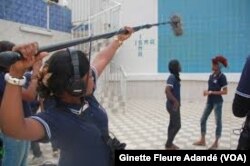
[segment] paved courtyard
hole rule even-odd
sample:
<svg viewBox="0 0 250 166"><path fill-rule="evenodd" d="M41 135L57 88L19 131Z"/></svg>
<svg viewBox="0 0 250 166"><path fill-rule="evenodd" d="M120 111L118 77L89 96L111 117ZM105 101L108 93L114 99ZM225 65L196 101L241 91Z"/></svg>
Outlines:
<svg viewBox="0 0 250 166"><path fill-rule="evenodd" d="M104 107L106 107L109 117L110 129L121 141L127 143L127 149L164 149L164 145L167 138L167 128L169 121L169 117L168 113L165 109L165 100L129 100L126 105L126 109L120 107L119 111L108 111L112 110L110 104L104 103ZM205 102L200 102L182 101L181 116L182 126L180 132L176 135L175 144L177 145L182 149L189 150L208 149L214 140L215 134L215 127L214 114L212 113L208 119L207 128L207 147L200 147L194 146L191 144L200 137L200 130L199 121L202 113L205 106ZM233 130L241 128L244 119L240 119L233 116L231 109L231 103L224 103L223 110L223 126L222 135L219 146L219 149L236 149L237 143L239 136L234 134ZM41 145L45 160L56 163L58 159L52 156L52 149L50 144L41 144ZM29 157L30 158L32 157L31 153Z"/></svg>

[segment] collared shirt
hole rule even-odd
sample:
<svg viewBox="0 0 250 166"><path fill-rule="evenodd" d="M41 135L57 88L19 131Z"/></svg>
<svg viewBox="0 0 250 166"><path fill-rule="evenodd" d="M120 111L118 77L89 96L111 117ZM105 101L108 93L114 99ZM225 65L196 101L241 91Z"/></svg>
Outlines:
<svg viewBox="0 0 250 166"><path fill-rule="evenodd" d="M223 73L220 72L219 74L215 75L216 74L211 74L208 81L208 91L222 91L220 90L224 88L228 85L226 77ZM223 102L223 100L222 95L209 95L208 98L208 103L212 102L215 103L219 102Z"/></svg>

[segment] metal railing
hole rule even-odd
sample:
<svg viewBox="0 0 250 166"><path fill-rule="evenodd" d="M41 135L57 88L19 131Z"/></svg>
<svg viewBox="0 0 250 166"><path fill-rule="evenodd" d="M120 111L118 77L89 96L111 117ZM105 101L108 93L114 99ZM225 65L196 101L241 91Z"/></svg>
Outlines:
<svg viewBox="0 0 250 166"><path fill-rule="evenodd" d="M80 38L86 38L92 35L96 35L118 30L120 26L120 13L121 3L117 2L113 0L85 0L87 1L77 0L73 1L69 1L69 5L72 10L73 14L73 20L72 37L73 39ZM127 77L126 73L122 67L112 62L106 67L106 68L98 80L97 88L95 94L98 99L102 105L113 112L117 111L123 108L126 110L127 90L126 88L127 84ZM102 39L104 40L93 41L92 43L91 54L94 55L98 52L109 43L109 39ZM75 47L80 50L86 53L90 52L89 51L89 44L82 44Z"/></svg>
<svg viewBox="0 0 250 166"><path fill-rule="evenodd" d="M100 77L98 81L98 87L96 93L96 95L102 105L113 112L120 111L121 111L125 112L127 108L126 106L127 100L127 75L122 66L116 64L112 62L111 62Z"/></svg>
<svg viewBox="0 0 250 166"><path fill-rule="evenodd" d="M92 35L96 35L105 33L113 31L118 29L120 24L120 10L121 4L112 0L101 1L95 0L94 2L86 1L86 5L90 6L94 4L91 3L98 3L97 7L96 8L91 10L90 8L85 10L89 10L89 12L82 12L83 17L82 15L81 17L81 13L77 14L80 19L76 20L73 20L72 37L74 39L79 38L83 38L88 37ZM94 41L92 44L92 52L99 52L101 48L107 44L108 43L108 39L104 39L102 40ZM82 44L77 46L77 49L79 49L85 52L89 52L89 48L88 44ZM79 1L79 5L82 5L84 9L84 3ZM94 14L93 11L97 11ZM74 10L72 7L72 11Z"/></svg>

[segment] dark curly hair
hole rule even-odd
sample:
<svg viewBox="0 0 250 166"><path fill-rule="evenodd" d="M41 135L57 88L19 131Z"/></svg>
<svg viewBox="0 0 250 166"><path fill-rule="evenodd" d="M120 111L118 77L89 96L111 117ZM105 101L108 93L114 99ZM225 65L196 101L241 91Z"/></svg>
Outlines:
<svg viewBox="0 0 250 166"><path fill-rule="evenodd" d="M170 61L168 66L169 70L170 73L174 75L177 79L178 81L182 81L181 80L179 76L180 68L180 64L178 60L174 59Z"/></svg>
<svg viewBox="0 0 250 166"><path fill-rule="evenodd" d="M212 62L213 64L217 64L218 66L219 63L223 65L224 67L228 67L228 63L227 59L223 56L221 55L219 55L215 57L212 59Z"/></svg>
<svg viewBox="0 0 250 166"><path fill-rule="evenodd" d="M9 41L0 41L0 52L9 51L13 50L12 49L15 45L15 44Z"/></svg>
<svg viewBox="0 0 250 166"><path fill-rule="evenodd" d="M11 51L12 49L15 45L15 44L9 41L0 41L0 53L6 51ZM1 71L5 72L8 70L4 67L1 67L0 65L0 72L3 72Z"/></svg>
<svg viewBox="0 0 250 166"><path fill-rule="evenodd" d="M68 88L70 78L72 78L74 71L73 66L69 52L66 50L62 50L53 54L46 62L40 75L38 89L39 96L43 97L41 98L46 98L51 96L58 97L63 94L63 92L67 91L67 86ZM87 60L86 54L78 50L75 52L78 54L79 64L79 73L81 77L82 77L89 72L89 67L90 69L88 58ZM45 84L43 80L48 73L52 74L51 75L47 80Z"/></svg>

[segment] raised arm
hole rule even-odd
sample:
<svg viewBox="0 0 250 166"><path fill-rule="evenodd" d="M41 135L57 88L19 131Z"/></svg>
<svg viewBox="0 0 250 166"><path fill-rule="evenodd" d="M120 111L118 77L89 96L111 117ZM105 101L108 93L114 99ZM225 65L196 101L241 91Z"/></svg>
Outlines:
<svg viewBox="0 0 250 166"><path fill-rule="evenodd" d="M133 32L133 29L129 27L125 27L125 29L130 33L126 34L122 34L117 36L107 47L97 54L97 55L92 64L95 68L96 69L99 77L105 68L110 62L114 56L117 50L122 44L122 43L130 37Z"/></svg>
<svg viewBox="0 0 250 166"><path fill-rule="evenodd" d="M45 133L42 125L38 122L32 119L28 118L24 118L22 100L22 87L6 81L5 91L3 96L0 111L0 119L1 129L5 134L17 139L36 140L44 137ZM35 62L42 59L46 55L42 53L35 57L37 50L37 43L32 43L18 46L13 49L17 50L22 53L24 57L22 60L18 61L10 67L9 75L17 79L23 78L22 77L27 68L31 67Z"/></svg>

